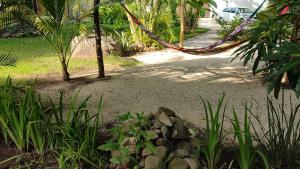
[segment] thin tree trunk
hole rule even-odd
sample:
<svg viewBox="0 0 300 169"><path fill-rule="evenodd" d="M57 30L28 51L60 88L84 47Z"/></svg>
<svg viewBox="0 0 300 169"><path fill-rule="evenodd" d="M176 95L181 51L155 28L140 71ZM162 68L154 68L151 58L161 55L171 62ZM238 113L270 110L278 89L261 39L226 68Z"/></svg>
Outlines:
<svg viewBox="0 0 300 169"><path fill-rule="evenodd" d="M63 78L64 81L69 81L70 79L70 75L68 71L68 67L65 60L63 59L61 63L62 64Z"/></svg>
<svg viewBox="0 0 300 169"><path fill-rule="evenodd" d="M195 31L198 25L198 23L200 12L199 8L196 8L195 11L195 18L192 28L192 32L195 33Z"/></svg>
<svg viewBox="0 0 300 169"><path fill-rule="evenodd" d="M182 48L184 47L185 31L185 0L181 0L180 9L181 26L180 33L180 47Z"/></svg>
<svg viewBox="0 0 300 169"><path fill-rule="evenodd" d="M105 73L104 66L103 55L101 43L101 36L100 23L99 10L100 0L94 0L94 9L93 13L94 23L95 36L96 46L97 59L98 63L98 78L100 79L105 78Z"/></svg>

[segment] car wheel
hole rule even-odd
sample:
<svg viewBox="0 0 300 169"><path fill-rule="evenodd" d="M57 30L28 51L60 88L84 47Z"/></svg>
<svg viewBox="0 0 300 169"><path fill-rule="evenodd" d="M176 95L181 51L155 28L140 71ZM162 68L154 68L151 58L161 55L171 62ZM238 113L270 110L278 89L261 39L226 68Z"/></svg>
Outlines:
<svg viewBox="0 0 300 169"><path fill-rule="evenodd" d="M225 21L223 17L221 17L217 20L221 23L224 23Z"/></svg>

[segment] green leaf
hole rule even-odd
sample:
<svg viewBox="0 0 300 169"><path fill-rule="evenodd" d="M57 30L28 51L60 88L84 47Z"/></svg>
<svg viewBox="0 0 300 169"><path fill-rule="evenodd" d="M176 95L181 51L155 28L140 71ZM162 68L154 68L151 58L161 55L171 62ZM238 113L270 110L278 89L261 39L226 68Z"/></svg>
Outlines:
<svg viewBox="0 0 300 169"><path fill-rule="evenodd" d="M118 146L117 144L112 142L108 142L108 143L102 145L97 148L104 151L110 151L115 150L119 147Z"/></svg>

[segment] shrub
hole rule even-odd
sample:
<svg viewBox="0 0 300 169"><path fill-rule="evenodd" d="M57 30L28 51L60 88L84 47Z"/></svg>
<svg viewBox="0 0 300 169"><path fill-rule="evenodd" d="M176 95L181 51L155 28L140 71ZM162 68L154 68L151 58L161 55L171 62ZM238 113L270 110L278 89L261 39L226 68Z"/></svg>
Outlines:
<svg viewBox="0 0 300 169"><path fill-rule="evenodd" d="M0 134L8 145L11 141L22 153L20 155L10 159L11 160L18 158L27 153L36 153L41 157L40 160L49 155L49 152L55 152L60 168L82 168L83 166L91 168L91 167L98 168L101 164L102 160L101 155L99 150L97 150L99 137L99 128L101 124L101 118L100 114L102 99L100 100L98 110L95 114L91 115L87 108L87 104L89 97L81 102L77 103L77 99L78 93L72 98L68 109L65 109L63 99L63 92L61 92L61 96L58 105L51 100L50 101L50 105L43 102L32 86L28 86L24 89L13 86L12 81L9 77L3 87L1 87L0 94Z"/></svg>
<svg viewBox="0 0 300 169"><path fill-rule="evenodd" d="M221 98L220 96L217 106L216 111L215 109L214 113L211 105L209 101L205 101L202 97L201 99L204 106L205 113L206 117L206 121L207 139L207 144L201 148L205 149L204 150L204 152L207 162L207 167L210 169L214 169L219 161L221 150L220 146L222 138L223 126L225 112L226 106L224 107L224 111L222 115L221 113L222 109L224 100L224 94Z"/></svg>
<svg viewBox="0 0 300 169"><path fill-rule="evenodd" d="M266 169L270 168L269 167L268 162L265 155L259 150L254 147L253 144L253 138L252 134L250 130L251 129L250 120L248 116L247 106L245 109L243 124L241 123L240 123L239 119L235 110L233 110L234 119L232 121L232 125L234 129L235 137L238 141L238 149L237 158L239 165L241 169L252 169L255 163L255 154L257 154L262 160L264 164Z"/></svg>
<svg viewBox="0 0 300 169"><path fill-rule="evenodd" d="M255 115L257 122L262 126L256 127L252 124L253 128L255 132L255 139L257 142L259 147L267 156L269 160L271 167L277 169L283 168L290 169L295 169L300 167L300 129L299 110L300 104L293 106L291 99L290 104L286 104L283 98L281 104L267 97L267 120L268 121L264 122ZM262 128L263 130L262 135L256 128ZM290 110L287 110L286 105L290 105ZM267 123L267 126L263 125Z"/></svg>
<svg viewBox="0 0 300 169"><path fill-rule="evenodd" d="M113 155L109 162L117 164L123 164L132 161L134 162L134 166L138 166L138 154L146 147L150 152L155 153L155 148L151 141L156 134L148 131L149 124L149 120L142 114L137 114L136 113L134 117L130 112L126 114L119 117L119 120L122 124L111 129L111 132L113 136L111 140L110 140L105 144L102 145L98 148L104 151L114 152L119 155Z"/></svg>
<svg viewBox="0 0 300 169"><path fill-rule="evenodd" d="M239 17L235 17L230 23L222 22L219 21L220 26L221 24L221 28L218 32L219 36L221 36L221 38L225 38L226 37L231 33L239 26L245 21L243 19ZM238 35L234 36L233 40L237 40L242 38L245 35L241 33Z"/></svg>

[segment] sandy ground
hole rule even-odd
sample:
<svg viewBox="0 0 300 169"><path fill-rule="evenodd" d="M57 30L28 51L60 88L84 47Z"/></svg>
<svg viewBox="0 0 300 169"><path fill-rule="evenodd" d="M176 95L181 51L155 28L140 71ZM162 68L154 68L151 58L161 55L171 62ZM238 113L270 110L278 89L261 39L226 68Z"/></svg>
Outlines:
<svg viewBox="0 0 300 169"><path fill-rule="evenodd" d="M148 113L157 110L159 106L167 107L175 111L181 117L199 126L204 126L204 115L203 106L200 101L200 96L210 100L216 105L218 97L225 93L228 107L227 117L231 117L231 111L233 106L241 116L243 113L243 104L255 101L263 105L267 94L266 87L262 85L260 76L253 77L250 68L244 68L242 64L237 61L231 62L232 56L235 49L215 55L199 55L201 56L187 54L169 49L160 51L143 53L133 57L146 64L142 66L123 70L119 70L108 72L112 77L110 80L93 82L82 86L66 84L58 85L52 85L41 90L42 93L52 95L61 89L66 89L69 96L73 94L80 88L82 88L78 98L83 99L91 95L90 105L91 110L95 111L98 104L98 100L103 96L103 116L105 121L112 120L118 115L130 111L135 113L142 112ZM191 47L205 46L217 40L217 36L216 32L218 28L217 24L212 20L200 20L200 26L207 27L211 30L206 34L190 39L186 41L186 46ZM262 109L265 113L266 109L263 106ZM289 95L290 91L285 93Z"/></svg>

